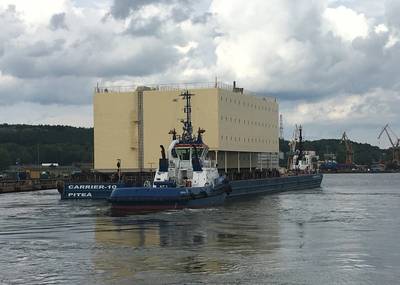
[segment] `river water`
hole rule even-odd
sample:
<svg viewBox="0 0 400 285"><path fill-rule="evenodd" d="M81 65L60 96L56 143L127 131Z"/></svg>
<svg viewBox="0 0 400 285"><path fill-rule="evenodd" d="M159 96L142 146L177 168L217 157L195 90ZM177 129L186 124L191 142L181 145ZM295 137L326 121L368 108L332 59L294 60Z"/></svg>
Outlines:
<svg viewBox="0 0 400 285"><path fill-rule="evenodd" d="M113 217L106 202L82 201L61 201L56 190L0 195L0 284L400 284L400 174L351 174L347 175L325 175L321 189L256 197L250 200L231 203L221 207L209 209L172 211L119 217Z"/></svg>

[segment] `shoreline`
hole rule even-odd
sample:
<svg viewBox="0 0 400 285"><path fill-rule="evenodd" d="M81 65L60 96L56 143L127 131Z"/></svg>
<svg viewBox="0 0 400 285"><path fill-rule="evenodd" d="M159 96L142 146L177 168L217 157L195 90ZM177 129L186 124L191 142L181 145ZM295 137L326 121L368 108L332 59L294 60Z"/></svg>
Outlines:
<svg viewBox="0 0 400 285"><path fill-rule="evenodd" d="M28 180L12 180L0 181L0 195L4 193L30 192L35 191L44 190L57 189L57 185L58 179L30 179Z"/></svg>

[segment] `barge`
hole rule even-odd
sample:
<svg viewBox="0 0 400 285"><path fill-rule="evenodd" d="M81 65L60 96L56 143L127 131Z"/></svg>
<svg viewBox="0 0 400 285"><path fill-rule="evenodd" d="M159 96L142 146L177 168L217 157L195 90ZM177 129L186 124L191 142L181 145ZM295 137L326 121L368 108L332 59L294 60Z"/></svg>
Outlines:
<svg viewBox="0 0 400 285"><path fill-rule="evenodd" d="M161 157L159 161L159 165L152 182L147 180L142 186L136 187L122 183L67 183L58 189L62 199L106 199L112 204L112 209L125 211L130 210L136 211L193 208L207 207L221 205L227 200L265 194L269 194L286 191L293 191L316 188L320 187L323 178L323 174L301 174L297 171L291 176L254 179L228 180L225 175L219 174L216 164L207 159L208 147L203 141L202 134L206 131L200 128L194 136L191 118L191 94L186 90L181 95L186 102L185 109L186 119L182 121L183 125L183 133L179 137L175 130L171 130L172 140L166 152L161 144Z"/></svg>

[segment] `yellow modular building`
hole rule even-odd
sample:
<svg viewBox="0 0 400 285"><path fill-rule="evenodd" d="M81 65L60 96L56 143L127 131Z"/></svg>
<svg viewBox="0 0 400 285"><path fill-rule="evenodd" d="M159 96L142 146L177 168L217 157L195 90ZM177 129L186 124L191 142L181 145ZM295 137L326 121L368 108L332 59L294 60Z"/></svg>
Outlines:
<svg viewBox="0 0 400 285"><path fill-rule="evenodd" d="M279 137L278 114L278 102L273 98L256 96L246 92L241 88L216 82L211 84L174 85L165 85L125 88L116 87L96 88L94 96L94 166L97 171L106 172L115 172L117 160L121 159L121 170L129 172L154 170L157 166L160 155L160 145L167 147L171 141L169 131L175 128L180 135L182 128L181 120L185 117L184 108L184 100L179 96L183 90L188 90L193 94L192 101L192 118L194 131L200 127L206 130L204 140L210 149L209 156L218 163L218 168L227 170L232 169L238 170L260 168L278 168Z"/></svg>

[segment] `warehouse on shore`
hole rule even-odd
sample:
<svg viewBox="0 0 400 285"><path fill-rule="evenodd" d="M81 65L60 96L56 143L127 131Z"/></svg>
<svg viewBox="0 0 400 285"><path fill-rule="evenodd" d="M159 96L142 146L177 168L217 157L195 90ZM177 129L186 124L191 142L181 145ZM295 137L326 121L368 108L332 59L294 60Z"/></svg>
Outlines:
<svg viewBox="0 0 400 285"><path fill-rule="evenodd" d="M200 128L205 129L204 140L210 149L209 154L210 158L217 161L218 168L222 171L234 170L239 172L255 169L267 169L278 168L279 138L279 106L275 98L257 96L241 88L236 87L236 84L230 85L219 82L202 84L152 85L129 87L96 87L94 97L94 167L96 171L108 173L115 172L117 160L121 160L121 170L127 172L139 172L154 171L158 166L158 160L160 156L160 145L168 146L171 141L170 130L175 129L180 135L182 127L181 121L184 117L184 102L180 96L183 90L188 90L193 94L192 101L192 117L194 130Z"/></svg>

